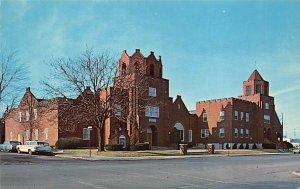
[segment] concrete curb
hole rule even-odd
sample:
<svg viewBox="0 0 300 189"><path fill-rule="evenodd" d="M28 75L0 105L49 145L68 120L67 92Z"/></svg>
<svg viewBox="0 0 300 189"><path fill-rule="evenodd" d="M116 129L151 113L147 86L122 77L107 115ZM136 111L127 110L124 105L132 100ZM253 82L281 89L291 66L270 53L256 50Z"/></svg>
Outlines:
<svg viewBox="0 0 300 189"><path fill-rule="evenodd" d="M94 156L90 157L86 156L82 156L62 155L55 155L55 157L62 158L67 158L84 160L93 161L127 161L146 160L164 160L179 159L198 158L205 158L224 157L230 157L249 156L254 156L273 155L289 155L291 154L275 153L261 153L259 154L229 154L229 156L226 154L222 154L202 155L192 155L172 156L151 156L131 157L118 157L98 156Z"/></svg>
<svg viewBox="0 0 300 189"><path fill-rule="evenodd" d="M295 175L299 177L300 177L300 171L295 171L291 173Z"/></svg>

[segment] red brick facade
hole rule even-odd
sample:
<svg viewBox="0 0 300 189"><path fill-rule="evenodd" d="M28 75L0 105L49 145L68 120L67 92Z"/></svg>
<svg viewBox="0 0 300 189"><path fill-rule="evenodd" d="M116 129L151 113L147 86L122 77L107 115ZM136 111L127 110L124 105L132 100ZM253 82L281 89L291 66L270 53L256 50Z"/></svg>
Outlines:
<svg viewBox="0 0 300 189"><path fill-rule="evenodd" d="M228 98L196 102L196 113L189 112L179 94L175 100L169 96L169 81L163 77L162 61L160 55L157 59L152 51L146 58L138 48L133 55L129 56L126 51L123 52L119 61L119 75L114 80L114 84L108 89L99 92L100 98L105 98L107 94L120 90L116 83L121 80L121 82L143 80L146 93L139 95L140 88L129 86L125 87L125 93L126 105L120 105L120 112L106 120L104 130L104 144L129 143L133 121L137 125L139 136L139 142L148 142L154 146L174 146L172 139L174 131L178 133L181 142L196 146L204 146L208 143L214 143L217 148L238 147L242 146L251 148L255 143L259 148L264 143L276 143L279 137L282 141L282 127L275 111L274 98L269 95L269 83L262 78L256 69L248 80L244 82L243 95L236 98ZM5 120L5 140L18 140L23 142L27 139L33 140L37 139L46 141L53 145L60 138L76 137L83 138L83 129L91 125L90 119L86 119L89 115L82 110L80 96L75 99L56 98L48 100L37 99L31 92L29 87L26 92L18 107L9 111L8 115ZM92 132L92 146L97 146L97 130ZM92 92L88 87L82 95L88 95ZM87 141L83 141L81 146L87 146Z"/></svg>

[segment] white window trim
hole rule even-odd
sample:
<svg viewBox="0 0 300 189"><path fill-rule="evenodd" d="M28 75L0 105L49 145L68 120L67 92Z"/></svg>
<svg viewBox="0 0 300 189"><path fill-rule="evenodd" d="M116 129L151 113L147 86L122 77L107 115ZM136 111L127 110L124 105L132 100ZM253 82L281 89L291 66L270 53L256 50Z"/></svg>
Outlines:
<svg viewBox="0 0 300 189"><path fill-rule="evenodd" d="M271 120L271 116L270 115L266 115L265 113L264 118L264 123L269 124L270 124Z"/></svg>
<svg viewBox="0 0 300 189"><path fill-rule="evenodd" d="M248 121L249 123L250 119L249 113L245 113L245 114L246 119L245 117L247 123Z"/></svg>
<svg viewBox="0 0 300 189"><path fill-rule="evenodd" d="M222 111L220 113L220 121L221 121L225 120L225 113L226 112Z"/></svg>
<svg viewBox="0 0 300 189"><path fill-rule="evenodd" d="M189 133L189 142L190 142L194 141L192 140L193 136L192 134L192 130L190 128Z"/></svg>
<svg viewBox="0 0 300 189"><path fill-rule="evenodd" d="M29 111L26 111L26 121L29 121L30 117Z"/></svg>
<svg viewBox="0 0 300 189"><path fill-rule="evenodd" d="M37 113L37 109L35 109L33 110L34 114L34 120L37 120L37 115L38 117Z"/></svg>
<svg viewBox="0 0 300 189"><path fill-rule="evenodd" d="M234 133L234 137L237 138L238 138L239 134L238 130L239 129L235 128Z"/></svg>
<svg viewBox="0 0 300 189"><path fill-rule="evenodd" d="M22 112L19 112L19 122L22 122Z"/></svg>
<svg viewBox="0 0 300 189"><path fill-rule="evenodd" d="M156 92L156 88L152 87L149 87L148 91L149 89L148 94L148 95L152 97L156 97L157 96Z"/></svg>
<svg viewBox="0 0 300 189"><path fill-rule="evenodd" d="M35 140L39 140L38 136L39 137L38 129L35 129Z"/></svg>
<svg viewBox="0 0 300 189"><path fill-rule="evenodd" d="M244 138L244 129L240 129L240 138Z"/></svg>
<svg viewBox="0 0 300 189"><path fill-rule="evenodd" d="M145 115L146 117L159 118L159 107L155 106L146 106L145 111Z"/></svg>
<svg viewBox="0 0 300 189"><path fill-rule="evenodd" d="M225 136L225 129L224 128L220 128L219 131L219 138L224 138ZM220 135L223 134L223 136ZM224 132L221 132L222 131Z"/></svg>
<svg viewBox="0 0 300 189"><path fill-rule="evenodd" d="M240 112L240 119L243 120L244 118L244 112Z"/></svg>
<svg viewBox="0 0 300 189"><path fill-rule="evenodd" d="M238 113L239 115L238 111L234 111L234 120L238 120Z"/></svg>
<svg viewBox="0 0 300 189"><path fill-rule="evenodd" d="M201 138L208 138L209 136L209 129L201 129ZM205 136L202 136L203 135Z"/></svg>
<svg viewBox="0 0 300 189"><path fill-rule="evenodd" d="M203 122L207 122L207 113L205 112L203 112Z"/></svg>
<svg viewBox="0 0 300 189"><path fill-rule="evenodd" d="M245 138L249 138L249 129L246 129L245 132Z"/></svg>

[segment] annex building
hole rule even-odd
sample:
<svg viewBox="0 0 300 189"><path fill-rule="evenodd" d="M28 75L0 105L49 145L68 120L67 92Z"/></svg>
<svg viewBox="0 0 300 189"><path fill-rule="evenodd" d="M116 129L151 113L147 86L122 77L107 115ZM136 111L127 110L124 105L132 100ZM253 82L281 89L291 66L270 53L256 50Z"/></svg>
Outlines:
<svg viewBox="0 0 300 189"><path fill-rule="evenodd" d="M216 148L252 148L254 145L259 148L265 143L278 145L282 139L283 129L275 110L274 98L269 95L269 83L255 70L243 85L243 95L235 98L226 98L196 102L196 111L190 112L186 107L180 95L175 98L169 97L169 80L163 77L163 66L161 57L156 57L153 51L148 56L144 56L138 48L131 56L124 50L119 60L118 70L119 74L114 80L144 82L144 93L140 93L141 89L136 87L127 86L127 100L126 105L118 105L115 114L106 120L104 130L104 144L123 144L126 148L130 143L133 123L137 127L139 143L147 142L154 146L175 146L179 143L187 143L191 146L205 147L209 143L214 143ZM31 92L28 87L18 107L9 111L5 123L5 139L22 141L31 139L48 141L52 146L60 138L75 137L83 137L83 129L92 124L84 121L85 114L81 110L79 94L78 99L67 99L58 97L53 99L38 99ZM92 146L97 146L97 134L92 132ZM79 117L72 117L70 122L65 119L72 110ZM118 90L114 83L109 90ZM88 88L84 91L87 95L92 92ZM99 96L106 96L100 92ZM27 99L33 99L32 103Z"/></svg>

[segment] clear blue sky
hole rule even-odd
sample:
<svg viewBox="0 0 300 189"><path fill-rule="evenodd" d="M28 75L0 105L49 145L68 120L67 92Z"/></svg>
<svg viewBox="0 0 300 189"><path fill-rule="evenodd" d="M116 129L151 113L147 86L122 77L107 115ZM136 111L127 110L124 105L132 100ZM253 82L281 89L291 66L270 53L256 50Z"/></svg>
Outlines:
<svg viewBox="0 0 300 189"><path fill-rule="evenodd" d="M143 1L48 1L2 0L0 11L0 38L1 44L12 50L18 50L20 61L30 66L31 76L31 86L35 93L39 93L40 86L39 81L47 74L48 69L46 64L51 56L74 56L83 51L88 46L100 51L107 49L119 56L122 50L126 49L130 55L138 47L146 57L150 51L154 51L156 55L161 55L164 67L164 77L170 80L170 95L174 97L179 93L189 109L195 109L195 102L201 100L237 96L242 94L242 81L246 80L256 67L266 81L270 81L270 94L275 97L276 108L278 114L284 113L285 131L289 136L293 138L293 128L299 129L296 136L300 137L300 99L300 10L300 1L270 1L266 0L248 1L164 1L157 0L149 2Z"/></svg>

